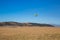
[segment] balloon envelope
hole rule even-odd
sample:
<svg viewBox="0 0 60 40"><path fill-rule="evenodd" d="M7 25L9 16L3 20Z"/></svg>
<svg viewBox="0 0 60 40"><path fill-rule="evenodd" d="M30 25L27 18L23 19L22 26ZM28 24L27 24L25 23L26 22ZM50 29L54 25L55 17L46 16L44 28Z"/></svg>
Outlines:
<svg viewBox="0 0 60 40"><path fill-rule="evenodd" d="M39 16L37 15L39 14L34 14L35 17Z"/></svg>

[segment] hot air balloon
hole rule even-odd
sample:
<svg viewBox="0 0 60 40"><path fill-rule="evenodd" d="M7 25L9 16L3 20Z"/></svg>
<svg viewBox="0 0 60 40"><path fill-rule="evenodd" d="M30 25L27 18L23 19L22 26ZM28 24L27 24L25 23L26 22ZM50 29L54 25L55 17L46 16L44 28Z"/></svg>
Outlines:
<svg viewBox="0 0 60 40"><path fill-rule="evenodd" d="M39 15L37 13L33 15L36 17Z"/></svg>

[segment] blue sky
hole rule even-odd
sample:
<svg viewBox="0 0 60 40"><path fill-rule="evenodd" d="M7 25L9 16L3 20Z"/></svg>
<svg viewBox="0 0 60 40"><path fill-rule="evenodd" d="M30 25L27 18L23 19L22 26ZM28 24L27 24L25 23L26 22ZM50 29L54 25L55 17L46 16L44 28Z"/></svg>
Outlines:
<svg viewBox="0 0 60 40"><path fill-rule="evenodd" d="M0 22L6 21L10 21L23 22L29 22L42 23L55 24L59 24L60 26L60 0L0 0ZM34 15L36 12L38 15L36 18Z"/></svg>

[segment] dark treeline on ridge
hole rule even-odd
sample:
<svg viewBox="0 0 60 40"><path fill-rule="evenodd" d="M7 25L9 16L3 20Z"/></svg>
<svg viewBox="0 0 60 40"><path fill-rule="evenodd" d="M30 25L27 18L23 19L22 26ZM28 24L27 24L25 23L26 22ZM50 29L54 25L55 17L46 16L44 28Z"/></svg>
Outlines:
<svg viewBox="0 0 60 40"><path fill-rule="evenodd" d="M13 22L0 22L0 26L35 26L46 27L44 26L50 27L54 27L54 26L49 24L45 24L35 23L25 23Z"/></svg>

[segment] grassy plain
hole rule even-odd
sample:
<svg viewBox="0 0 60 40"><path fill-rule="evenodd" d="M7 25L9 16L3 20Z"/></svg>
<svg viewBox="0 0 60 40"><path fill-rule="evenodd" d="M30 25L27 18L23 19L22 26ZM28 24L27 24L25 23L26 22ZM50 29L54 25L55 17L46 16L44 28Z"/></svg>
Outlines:
<svg viewBox="0 0 60 40"><path fill-rule="evenodd" d="M60 40L60 28L58 27L0 27L0 40Z"/></svg>

